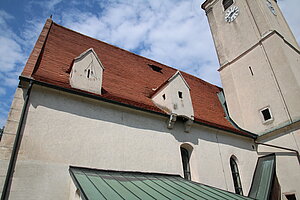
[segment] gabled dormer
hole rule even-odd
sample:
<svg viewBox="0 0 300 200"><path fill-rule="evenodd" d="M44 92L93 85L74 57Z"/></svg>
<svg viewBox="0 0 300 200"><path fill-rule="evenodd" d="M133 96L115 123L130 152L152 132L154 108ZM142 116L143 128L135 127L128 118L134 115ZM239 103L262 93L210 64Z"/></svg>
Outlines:
<svg viewBox="0 0 300 200"><path fill-rule="evenodd" d="M152 97L153 102L161 109L171 115L175 114L176 116L180 116L193 120L194 118L194 112L192 104L192 102L190 94L190 88L189 86L182 75L178 70L161 88L160 87Z"/></svg>
<svg viewBox="0 0 300 200"><path fill-rule="evenodd" d="M71 69L70 78L70 83L71 87L87 91L98 94L101 94L102 82L103 72L104 68L100 60L97 55L93 49L94 48L90 48L74 59L73 65Z"/></svg>

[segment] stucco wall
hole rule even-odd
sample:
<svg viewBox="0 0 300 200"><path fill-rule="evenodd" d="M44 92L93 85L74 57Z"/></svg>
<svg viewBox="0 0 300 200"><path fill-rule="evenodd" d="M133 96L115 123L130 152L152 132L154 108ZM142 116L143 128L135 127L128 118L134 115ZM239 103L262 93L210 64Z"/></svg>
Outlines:
<svg viewBox="0 0 300 200"><path fill-rule="evenodd" d="M167 117L151 114L106 103L76 96L40 87L34 86L31 94L29 112L27 116L24 134L14 175L11 193L11 199L68 199L70 194L70 181L68 169L70 165L93 168L132 171L153 172L176 174L183 175L181 163L180 148L181 143L189 143L194 149L191 156L191 166L192 180L217 187L234 191L229 162L230 155L234 154L237 158L243 186L244 194L248 193L257 157L256 151L252 149L253 141L249 139L197 125L193 126L190 133L185 133L183 123L177 121L172 131L166 128Z"/></svg>

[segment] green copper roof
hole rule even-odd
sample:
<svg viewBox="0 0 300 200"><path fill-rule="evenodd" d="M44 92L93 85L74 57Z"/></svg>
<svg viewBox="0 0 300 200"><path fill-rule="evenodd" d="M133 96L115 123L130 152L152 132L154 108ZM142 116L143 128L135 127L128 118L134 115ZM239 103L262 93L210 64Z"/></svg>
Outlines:
<svg viewBox="0 0 300 200"><path fill-rule="evenodd" d="M229 200L252 199L247 197L242 196L215 188L186 180L177 175L169 175L148 173L132 172L124 172L89 169L84 168L70 167L70 173L76 186L80 190L81 198L84 199L94 200L105 199L111 199L115 200L124 199L128 199L132 200L139 199L157 199L161 200L168 199L176 200L178 199L182 200L197 199L204 199L211 200L216 199Z"/></svg>
<svg viewBox="0 0 300 200"><path fill-rule="evenodd" d="M275 176L276 166L275 154L272 154L259 158L257 164L253 179L251 188L248 196L259 200L268 200L270 196L273 184L274 176Z"/></svg>

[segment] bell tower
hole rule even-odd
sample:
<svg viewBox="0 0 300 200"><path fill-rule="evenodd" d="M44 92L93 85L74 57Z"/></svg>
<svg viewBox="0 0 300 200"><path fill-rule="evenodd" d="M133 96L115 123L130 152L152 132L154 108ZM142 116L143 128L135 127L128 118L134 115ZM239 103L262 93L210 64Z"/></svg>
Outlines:
<svg viewBox="0 0 300 200"><path fill-rule="evenodd" d="M261 134L290 125L300 120L300 55L299 46L279 8L276 0L207 0L201 5L207 15L214 41L220 65L219 70L229 113L231 117L240 127L255 133Z"/></svg>

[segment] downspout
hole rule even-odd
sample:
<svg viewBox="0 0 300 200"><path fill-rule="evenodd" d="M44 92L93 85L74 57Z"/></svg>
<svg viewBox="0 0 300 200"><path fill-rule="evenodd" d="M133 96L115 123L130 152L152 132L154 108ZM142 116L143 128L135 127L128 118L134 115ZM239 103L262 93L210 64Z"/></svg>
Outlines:
<svg viewBox="0 0 300 200"><path fill-rule="evenodd" d="M8 168L5 181L2 192L1 199L2 200L6 200L10 197L9 196L11 185L12 180L15 169L18 153L20 146L22 138L22 134L21 132L27 111L31 89L32 89L33 83L34 82L30 81L29 84L24 101L24 102L17 131L16 134L16 136L13 147L11 157L10 159Z"/></svg>

